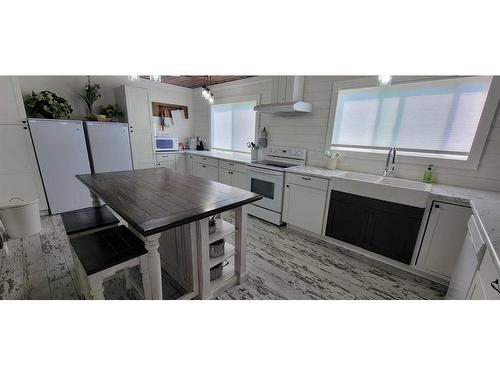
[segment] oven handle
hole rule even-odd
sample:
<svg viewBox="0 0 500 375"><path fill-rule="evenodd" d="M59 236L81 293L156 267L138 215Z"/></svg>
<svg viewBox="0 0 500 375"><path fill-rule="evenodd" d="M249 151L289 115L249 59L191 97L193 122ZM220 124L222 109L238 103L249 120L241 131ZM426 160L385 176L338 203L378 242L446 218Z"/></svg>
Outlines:
<svg viewBox="0 0 500 375"><path fill-rule="evenodd" d="M257 168L246 166L247 170L252 172L257 173L266 174L276 176L282 176L282 172L274 171L269 170L261 168Z"/></svg>

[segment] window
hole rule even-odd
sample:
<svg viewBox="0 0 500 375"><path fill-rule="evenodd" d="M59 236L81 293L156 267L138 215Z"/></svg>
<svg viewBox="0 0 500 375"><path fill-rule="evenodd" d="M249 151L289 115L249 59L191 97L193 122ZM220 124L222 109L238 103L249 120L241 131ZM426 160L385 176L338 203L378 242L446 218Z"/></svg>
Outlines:
<svg viewBox="0 0 500 375"><path fill-rule="evenodd" d="M352 150L383 150L395 145L399 150L451 159L466 160L469 156L485 105L492 77L463 77L428 81L397 83L390 86L374 87L338 88L331 142L332 148Z"/></svg>
<svg viewBox="0 0 500 375"><path fill-rule="evenodd" d="M256 119L256 114L253 109L257 102L255 101L240 102L216 104L211 106L211 132L212 148L231 151L244 152L250 152L246 142L254 141L255 137Z"/></svg>

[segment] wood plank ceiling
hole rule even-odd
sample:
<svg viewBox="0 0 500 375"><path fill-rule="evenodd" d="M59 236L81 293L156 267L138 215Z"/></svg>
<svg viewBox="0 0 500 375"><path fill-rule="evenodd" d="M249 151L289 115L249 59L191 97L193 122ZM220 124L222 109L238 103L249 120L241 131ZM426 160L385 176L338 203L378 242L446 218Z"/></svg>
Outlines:
<svg viewBox="0 0 500 375"><path fill-rule="evenodd" d="M193 89L201 87L204 85L213 85L248 78L253 76L226 76L222 75L214 76L168 76L163 75L161 78L161 82L184 87ZM149 79L149 76L139 76L145 79Z"/></svg>

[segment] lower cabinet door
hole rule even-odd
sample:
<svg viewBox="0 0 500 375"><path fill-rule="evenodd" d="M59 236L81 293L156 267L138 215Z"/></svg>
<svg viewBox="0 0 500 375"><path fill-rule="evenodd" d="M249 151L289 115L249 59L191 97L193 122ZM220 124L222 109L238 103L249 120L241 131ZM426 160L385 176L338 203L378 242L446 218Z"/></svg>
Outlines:
<svg viewBox="0 0 500 375"><path fill-rule="evenodd" d="M415 246L421 223L422 215L416 215L412 212L413 207L397 209L390 207L387 209L381 209L373 210L370 215L365 238L362 247L371 251L406 264L410 264Z"/></svg>
<svg viewBox="0 0 500 375"><path fill-rule="evenodd" d="M246 186L247 182L246 178L246 174L241 172L237 172L233 171L232 178L232 184L234 187L246 190L247 188Z"/></svg>
<svg viewBox="0 0 500 375"><path fill-rule="evenodd" d="M338 192L332 190L325 234L330 237L361 247L365 236L368 221L369 213L367 206L362 203L365 199L360 199L356 196Z"/></svg>
<svg viewBox="0 0 500 375"><path fill-rule="evenodd" d="M455 263L458 257L467 232L467 223L472 213L470 208L458 205L434 201L429 216L417 259L415 264L420 268L435 273L442 277L447 278L451 277Z"/></svg>
<svg viewBox="0 0 500 375"><path fill-rule="evenodd" d="M317 234L322 234L322 227L326 198L326 191L310 188L292 184L288 184L286 188L289 192L286 194L288 202L285 202L287 214L286 215L287 223Z"/></svg>
<svg viewBox="0 0 500 375"><path fill-rule="evenodd" d="M219 169L219 182L224 184L232 186L232 178L231 171L229 171L225 169Z"/></svg>
<svg viewBox="0 0 500 375"><path fill-rule="evenodd" d="M193 175L193 156L191 155L186 155L185 164L184 166L186 174Z"/></svg>
<svg viewBox="0 0 500 375"><path fill-rule="evenodd" d="M207 165L205 166L206 172L206 178L216 182L218 182L218 168L213 166Z"/></svg>
<svg viewBox="0 0 500 375"><path fill-rule="evenodd" d="M175 161L168 161L166 162L158 162L157 165L159 167L161 167L175 170L176 169L176 165Z"/></svg>
<svg viewBox="0 0 500 375"><path fill-rule="evenodd" d="M486 294L483 287L483 283L481 279L480 272L476 271L468 294L467 299L474 300L486 300L487 298Z"/></svg>
<svg viewBox="0 0 500 375"><path fill-rule="evenodd" d="M332 190L326 230L326 235L404 263L410 264L419 230L424 209L394 203L345 193Z"/></svg>
<svg viewBox="0 0 500 375"><path fill-rule="evenodd" d="M193 163L193 175L198 177L205 178L206 178L206 166L199 163Z"/></svg>

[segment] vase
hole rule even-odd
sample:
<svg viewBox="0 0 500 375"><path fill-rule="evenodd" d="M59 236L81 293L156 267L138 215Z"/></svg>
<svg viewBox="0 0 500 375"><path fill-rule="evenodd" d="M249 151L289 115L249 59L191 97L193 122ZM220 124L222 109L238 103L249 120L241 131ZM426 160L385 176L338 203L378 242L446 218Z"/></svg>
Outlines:
<svg viewBox="0 0 500 375"><path fill-rule="evenodd" d="M326 164L326 168L331 170L335 170L337 167L337 163L338 159L336 158L329 158Z"/></svg>
<svg viewBox="0 0 500 375"><path fill-rule="evenodd" d="M252 149L251 152L251 161L255 161L258 160L258 150L254 149Z"/></svg>

